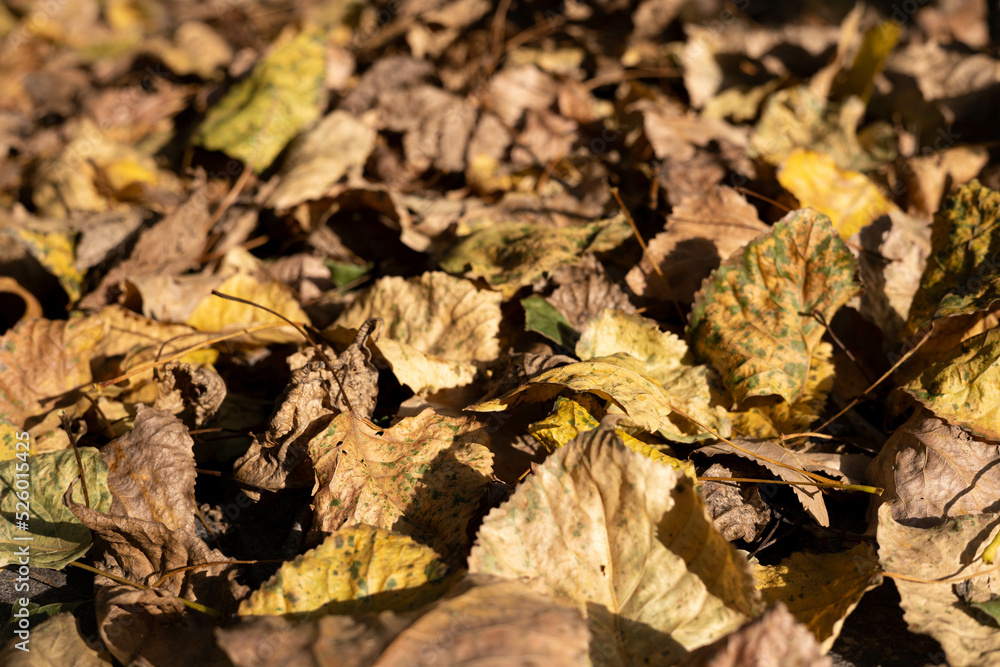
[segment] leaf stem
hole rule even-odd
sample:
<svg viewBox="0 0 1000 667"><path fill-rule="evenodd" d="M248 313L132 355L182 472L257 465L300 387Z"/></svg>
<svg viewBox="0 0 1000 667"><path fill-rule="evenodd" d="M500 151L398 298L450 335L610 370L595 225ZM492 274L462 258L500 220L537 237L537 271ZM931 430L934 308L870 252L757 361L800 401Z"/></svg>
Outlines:
<svg viewBox="0 0 1000 667"><path fill-rule="evenodd" d="M146 585L131 581L127 579L98 569L86 564L77 562L71 562L68 564L108 578L120 584L131 586L138 589L143 590L154 588ZM181 597L175 596L181 602L186 606L194 610L216 618L222 616L219 611L196 602L191 601Z"/></svg>

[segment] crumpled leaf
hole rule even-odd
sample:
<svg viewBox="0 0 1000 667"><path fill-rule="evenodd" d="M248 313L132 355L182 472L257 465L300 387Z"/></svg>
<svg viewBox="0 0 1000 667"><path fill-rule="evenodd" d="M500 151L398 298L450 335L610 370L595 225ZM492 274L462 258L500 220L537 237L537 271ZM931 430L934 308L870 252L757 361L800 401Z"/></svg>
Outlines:
<svg viewBox="0 0 1000 667"><path fill-rule="evenodd" d="M429 601L427 585L443 577L447 568L431 548L418 544L408 537L366 525L357 525L343 528L327 536L319 546L282 565L278 572L240 604L239 615L282 615L288 618L314 618L331 613L346 614L375 613L387 610L406 611Z"/></svg>
<svg viewBox="0 0 1000 667"><path fill-rule="evenodd" d="M94 567L145 585L156 583L166 571L206 563L220 564L186 570L165 578L159 587L142 590L100 578L95 581L98 629L105 644L115 657L123 663L146 660L153 664L188 662L211 665L220 656L212 634L213 628L204 614L187 611L177 597L200 603L224 613L235 611L235 602L249 591L235 580L239 571L219 551L211 549L199 538L183 531L170 531L163 523L101 513L73 501L67 492L63 499L75 517L99 536L100 552L94 554ZM176 641L179 634L184 636L185 642Z"/></svg>
<svg viewBox="0 0 1000 667"><path fill-rule="evenodd" d="M280 210L287 209L304 201L317 199L325 194L345 173L362 168L375 145L377 134L376 130L345 111L336 110L321 120L316 127L295 141L290 149L282 170L282 180L267 200L266 205Z"/></svg>
<svg viewBox="0 0 1000 667"><path fill-rule="evenodd" d="M882 584L882 577L878 559L874 549L869 544L862 542L849 551L834 553L819 553L797 552L777 565L755 567L758 588L768 604L784 603L795 618L810 630L825 652L831 649L846 619L859 603L864 593Z"/></svg>
<svg viewBox="0 0 1000 667"><path fill-rule="evenodd" d="M755 453L778 462L811 472L816 472L835 479L846 479L846 475L836 468L830 466L826 457L815 457L805 452L798 452L787 448L776 442L743 438L738 438L732 441L752 453L749 454L723 442L699 448L697 452L705 455L730 454L749 459L766 468L777 477L785 481L804 482L815 481L801 473L755 457ZM822 491L817 487L796 485L791 487L798 499L809 514L813 516L820 525L829 526L829 517Z"/></svg>
<svg viewBox="0 0 1000 667"><path fill-rule="evenodd" d="M398 277L381 278L369 292L339 317L335 325L354 329L373 316L385 320L376 348L388 362L398 379L417 393L431 393L440 389L469 384L476 374L476 362L492 361L499 355L500 295L486 290L477 290L473 282L438 272L428 272L409 280Z"/></svg>
<svg viewBox="0 0 1000 667"><path fill-rule="evenodd" d="M891 505L893 520L912 526L926 526L938 524L945 519L1000 510L1000 446L975 439L958 426L950 426L924 410L918 410L909 420L895 431L869 466L868 478L886 490L881 499Z"/></svg>
<svg viewBox="0 0 1000 667"><path fill-rule="evenodd" d="M623 215L619 215L593 224L557 229L542 226L510 222L490 224L461 239L447 254L439 266L451 273L463 273L469 278L484 278L490 286L500 291L504 299L509 299L522 287L533 283L546 274L562 266L576 262L583 253L607 251L614 248L632 235Z"/></svg>
<svg viewBox="0 0 1000 667"><path fill-rule="evenodd" d="M646 299L661 302L676 301L689 304L705 278L725 259L763 232L771 229L760 220L756 208L735 190L726 186L715 186L703 194L684 198L673 208L664 226L664 230L651 239L641 261L626 274L626 282L633 291Z"/></svg>
<svg viewBox="0 0 1000 667"><path fill-rule="evenodd" d="M158 380L158 395L154 408L178 415L181 420L187 420L196 427L201 427L217 413L226 397L226 385L221 376L211 367L196 367L190 364L174 361L159 368L157 372Z"/></svg>
<svg viewBox="0 0 1000 667"><path fill-rule="evenodd" d="M263 437L255 436L250 448L233 464L233 475L235 479L258 488L274 491L310 486L316 482L308 459L308 442L325 429L334 415L352 408L357 416L368 419L376 405L378 372L371 363L367 342L377 324L377 320L368 320L359 328L351 345L340 355L334 355L331 348L326 351L340 382L334 379L333 374L311 347L289 356L288 361L292 376L281 397ZM341 390L341 386L347 394L347 401Z"/></svg>
<svg viewBox="0 0 1000 667"><path fill-rule="evenodd" d="M163 523L169 530L186 532L193 536L196 532L196 506L194 498L195 474L194 444L186 426L178 419L169 413L139 404L133 428L130 432L109 442L102 450L102 456L108 467L107 485L113 497L109 514Z"/></svg>
<svg viewBox="0 0 1000 667"><path fill-rule="evenodd" d="M112 665L106 653L100 654L86 643L77 626L77 620L71 612L62 612L38 625L31 627L30 633L29 652L16 648L15 642L21 641L16 638L0 653L0 662L9 667L103 667Z"/></svg>
<svg viewBox="0 0 1000 667"><path fill-rule="evenodd" d="M589 392L613 401L639 426L648 431L654 432L667 426L671 411L667 404L669 399L661 386L645 374L644 364L630 355L618 355L569 364L551 369L533 377L526 383L508 392L499 398L469 406L466 410L478 412L495 412L504 411L528 402L546 401L556 396L564 386L576 392Z"/></svg>
<svg viewBox="0 0 1000 667"><path fill-rule="evenodd" d="M1000 296L1000 271L996 261L1000 248L1000 234L995 233L1000 215L1000 193L983 186L977 181L973 181L958 190L935 215L932 230L932 249L920 281L920 288L915 295L903 335L910 336L940 319L991 309Z"/></svg>
<svg viewBox="0 0 1000 667"><path fill-rule="evenodd" d="M930 527L910 527L892 519L892 510L888 504L879 508L877 532L879 562L886 571L926 580L917 582L895 577L894 583L899 592L906 622L910 631L931 635L940 643L946 654L947 664L956 667L986 667L995 663L995 656L1000 650L1000 635L995 626L979 621L969 602L957 592L970 584L990 597L1000 596L1000 580L994 575L984 575L958 585L947 580L958 575L965 577L993 569L979 558L979 553L997 530L998 514L958 517ZM940 583L928 583L937 579L945 579Z"/></svg>
<svg viewBox="0 0 1000 667"><path fill-rule="evenodd" d="M257 65L247 78L233 86L217 104L211 108L193 138L194 143L211 150L218 150L243 161L258 174L266 169L295 135L319 118L325 74L324 34L318 30L309 30L295 35L287 34L278 40L277 44Z"/></svg>
<svg viewBox="0 0 1000 667"><path fill-rule="evenodd" d="M63 496L73 480L79 476L79 468L73 451L63 450L26 457L0 461L0 487L5 490L0 496L0 566L17 564L23 548L28 548L28 557L32 566L59 569L81 557L91 547L91 532L63 505ZM108 470L96 449L82 446L79 451L83 465L91 506L107 512L112 506L112 496L108 488ZM85 497L78 483L73 495L82 502ZM26 499L29 505L27 512L16 504ZM22 527L18 522L26 522L27 528ZM18 492L23 492L24 498L18 498ZM30 475L26 478L20 476L26 472Z"/></svg>
<svg viewBox="0 0 1000 667"><path fill-rule="evenodd" d="M309 453L316 475L314 499L313 529L329 533L339 530L346 524L361 523L411 536L448 559L467 545L466 528L492 472L493 454L488 450L489 437L482 424L470 417L447 417L425 409L417 416L403 419L391 428L377 429L347 412L339 414L326 430L309 442Z"/></svg>
<svg viewBox="0 0 1000 667"><path fill-rule="evenodd" d="M611 431L591 431L549 456L506 502L485 518L469 561L470 571L524 579L534 588L587 615L591 635L591 660L603 664L671 664L691 650L730 633L756 613L757 599L745 560L714 530L694 489L694 483L668 466L660 465L626 449Z"/></svg>
<svg viewBox="0 0 1000 667"><path fill-rule="evenodd" d="M678 667L747 667L751 665L798 665L802 667L832 667L833 663L809 631L799 623L781 602L774 606L736 631L687 655L678 663Z"/></svg>
<svg viewBox="0 0 1000 667"><path fill-rule="evenodd" d="M797 147L783 161L777 175L779 182L798 199L802 207L812 208L829 217L842 239L846 239L859 231L881 216L890 212L896 206L861 172L840 169L829 155Z"/></svg>
<svg viewBox="0 0 1000 667"><path fill-rule="evenodd" d="M775 224L772 232L753 241L741 252L727 259L706 281L697 295L688 326L688 333L698 356L710 358L738 405L750 397L777 394L791 404L806 391L811 362L825 329L811 314L817 310L830 322L835 311L860 290L854 276L857 270L855 261L825 216L806 209L792 212Z"/></svg>
<svg viewBox="0 0 1000 667"><path fill-rule="evenodd" d="M1000 329L994 328L965 340L944 359L925 370L903 388L938 417L952 424L962 427L974 435L990 440L1000 440Z"/></svg>
<svg viewBox="0 0 1000 667"><path fill-rule="evenodd" d="M670 403L672 413L658 432L667 439L686 442L717 437L684 417L689 416L723 437L728 437L732 432L725 408L712 404L708 378L709 367L690 364L687 344L674 334L661 331L655 322L641 316L608 309L603 311L586 325L576 347L576 354L583 361L624 353L644 363L646 374L661 386Z"/></svg>
<svg viewBox="0 0 1000 667"><path fill-rule="evenodd" d="M349 616L329 615L294 625L284 618L271 616L242 618L235 626L218 631L220 644L237 667L282 667L332 662L344 667L365 667L376 664L382 667L411 667L416 659L445 665L503 661L513 664L573 667L586 662L589 635L585 621L576 610L557 604L549 597L533 591L522 582L482 575L468 575L441 600L410 614L381 613Z"/></svg>
<svg viewBox="0 0 1000 667"><path fill-rule="evenodd" d="M550 282L558 286L546 300L565 315L573 329L581 330L588 321L607 308L633 313L637 312L622 287L608 277L607 272L593 254L585 254L579 263L564 266L554 271L550 277Z"/></svg>
<svg viewBox="0 0 1000 667"><path fill-rule="evenodd" d="M702 479L700 493L715 527L727 541L743 540L748 543L756 542L769 524L771 517L771 511L764 503L757 485L743 487L732 482L722 482ZM703 478L716 477L729 478L734 477L731 470L715 462L703 474Z"/></svg>

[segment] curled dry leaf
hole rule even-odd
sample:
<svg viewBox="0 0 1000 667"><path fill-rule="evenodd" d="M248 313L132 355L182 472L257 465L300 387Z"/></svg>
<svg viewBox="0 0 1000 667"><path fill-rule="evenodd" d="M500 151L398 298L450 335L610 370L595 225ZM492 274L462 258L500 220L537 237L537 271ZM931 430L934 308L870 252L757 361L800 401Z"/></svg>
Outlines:
<svg viewBox="0 0 1000 667"><path fill-rule="evenodd" d="M362 523L411 536L419 542L430 546L447 560L463 551L467 543L466 528L489 481L493 456L488 448L489 436L482 424L470 417L448 418L428 409L387 429L379 429L349 413L339 414L326 430L309 442L309 454L316 474L313 529L328 533L338 531L346 524Z"/></svg>
<svg viewBox="0 0 1000 667"><path fill-rule="evenodd" d="M388 363L399 380L417 393L431 393L438 390L468 384L475 376L477 362L493 361L499 354L498 332L501 318L499 293L476 289L471 281L455 278L440 272L430 272L410 281L396 276L380 279L369 292L338 318L337 325L354 329L374 316L384 320L379 342L375 346Z"/></svg>
<svg viewBox="0 0 1000 667"><path fill-rule="evenodd" d="M366 419L371 416L377 395L377 371L371 363L367 342L378 322L373 319L362 324L350 346L340 355L334 355L332 349L326 348L327 358L333 359L334 372L330 371L324 362L315 359L315 350L311 348L291 355L288 360L292 376L281 397L263 438L255 437L249 449L234 465L234 478L256 488L276 491L285 488L299 488L313 485L314 479L308 456L308 443L327 426L334 415L353 408L357 416Z"/></svg>
<svg viewBox="0 0 1000 667"><path fill-rule="evenodd" d="M161 376L157 385L159 395L154 406L156 409L180 415L180 419L187 421L200 428L217 413L226 396L226 387L224 381L215 370L209 367L196 367L186 363L173 361L158 369L157 373Z"/></svg>
<svg viewBox="0 0 1000 667"><path fill-rule="evenodd" d="M442 599L416 612L401 615L389 612L351 616L332 615L296 624L282 618L272 616L244 618L235 627L218 630L219 643L237 667L284 667L288 665L319 665L334 661L339 665L361 667L376 664L382 667L410 667L416 658L437 664L489 663L500 660L505 663L538 667L574 667L586 662L589 635L585 621L577 611L566 607L516 581L481 575L468 575Z"/></svg>
<svg viewBox="0 0 1000 667"><path fill-rule="evenodd" d="M196 507L194 499L195 463L192 440L184 423L167 412L139 404L134 426L130 432L108 443L102 450L102 456L108 466L108 487L114 497L109 514L165 524L170 531L183 531L191 535L196 534Z"/></svg>
<svg viewBox="0 0 1000 667"><path fill-rule="evenodd" d="M855 261L825 216L807 209L792 212L776 223L772 231L750 243L743 251L728 258L706 281L698 294L689 320L688 333L697 354L710 359L738 404L750 397L777 394L787 402L793 402L803 394L807 384L812 357L826 329L811 315L816 310L829 322L838 308L858 292Z"/></svg>
<svg viewBox="0 0 1000 667"><path fill-rule="evenodd" d="M200 603L224 613L234 610L236 601L249 591L236 581L237 570L220 551L210 549L201 539L183 531L172 531L162 523L121 516L111 516L74 502L69 490L63 500L75 516L98 536L100 545L94 558L95 568L150 586L169 570L207 563L222 563L181 572L166 578L160 587L140 590L99 577L96 581L97 593L95 603L99 632L109 650L123 664L146 661L152 664L176 664L181 661L207 665L219 664L221 656L212 636L212 624L206 622L207 617L184 607L178 598ZM183 633L185 642L177 642L177 633Z"/></svg>
<svg viewBox="0 0 1000 667"><path fill-rule="evenodd" d="M783 603L799 623L807 627L825 651L829 651L840 632L846 618L857 606L864 594L882 583L881 569L874 548L865 542L848 551L836 553L819 553L797 552L777 565L755 567L758 588L768 604Z"/></svg>
<svg viewBox="0 0 1000 667"><path fill-rule="evenodd" d="M634 313L635 309L622 288L616 283L611 281L603 267L592 254L586 254L578 264L563 267L551 273L550 280L558 286L548 298L548 302L566 317L572 329L581 330L588 321L606 309L612 309L627 313Z"/></svg>
<svg viewBox="0 0 1000 667"><path fill-rule="evenodd" d="M775 665L803 667L833 667L833 662L809 631L780 602L736 631L709 645L700 648L685 657L678 663L678 667L748 667L752 665Z"/></svg>
<svg viewBox="0 0 1000 667"><path fill-rule="evenodd" d="M240 604L240 616L263 615L283 615L290 618L318 617L331 613L343 614L376 613L383 611L407 611L427 602L440 590L426 585L442 578L447 568L430 547L418 544L408 537L366 525L358 525L344 528L328 535L320 545L282 566L276 574Z"/></svg>
<svg viewBox="0 0 1000 667"><path fill-rule="evenodd" d="M750 452L741 451L723 442L701 448L695 451L709 456L721 454L732 454L754 461L768 470L782 480L798 482L808 482L814 480L803 474L758 458L753 455L758 454L779 462L812 472L817 472L835 479L847 477L837 468L831 467L828 456L814 457L808 453L795 451L773 441L738 438L734 442ZM829 526L829 517L822 491L817 487L795 485L791 488L808 513L814 517L820 525Z"/></svg>
<svg viewBox="0 0 1000 667"><path fill-rule="evenodd" d="M1000 446L975 439L961 428L948 425L925 410L918 410L908 421L896 430L870 465L867 477L886 490L880 500L889 504L894 521L911 526L929 526L938 524L944 519L1000 510Z"/></svg>
<svg viewBox="0 0 1000 667"><path fill-rule="evenodd" d="M470 571L527 580L532 588L586 614L591 633L590 660L604 664L672 664L691 650L732 632L757 612L757 599L747 564L712 526L690 480L672 468L650 460L625 448L612 431L602 430L588 432L549 456L506 502L485 518L469 561Z"/></svg>
<svg viewBox="0 0 1000 667"><path fill-rule="evenodd" d="M891 506L887 504L879 508L877 530L879 562L886 571L920 579L925 581L910 581L900 578L895 579L906 621L910 631L931 635L940 643L946 654L947 664L956 667L987 667L994 664L1000 648L1000 634L993 623L981 621L972 607L959 593L960 587L947 581L937 583L932 580L973 575L993 569L979 558L980 552L996 531L999 515L987 514L949 519L930 527L911 527L893 520ZM993 571L971 579L980 593L992 598L1000 597L1000 580Z"/></svg>
<svg viewBox="0 0 1000 667"><path fill-rule="evenodd" d="M759 538L771 519L771 512L765 504L756 485L749 487L741 487L733 482L703 481L701 488L701 494L714 525L727 541L743 540L748 543L753 543ZM733 477L732 471L717 463L705 470L703 477Z"/></svg>

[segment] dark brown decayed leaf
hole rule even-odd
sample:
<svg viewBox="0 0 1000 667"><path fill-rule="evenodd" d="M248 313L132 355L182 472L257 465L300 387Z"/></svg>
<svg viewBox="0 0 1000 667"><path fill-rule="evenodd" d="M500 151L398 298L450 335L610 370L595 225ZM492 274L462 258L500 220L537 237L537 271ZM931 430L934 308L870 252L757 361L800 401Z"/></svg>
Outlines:
<svg viewBox="0 0 1000 667"><path fill-rule="evenodd" d="M171 362L161 368L161 378L158 384L159 397L154 405L156 409L179 415L182 420L188 420L197 427L203 426L218 411L226 396L226 388L224 380L212 369L208 367L197 368L189 364L180 362Z"/></svg>

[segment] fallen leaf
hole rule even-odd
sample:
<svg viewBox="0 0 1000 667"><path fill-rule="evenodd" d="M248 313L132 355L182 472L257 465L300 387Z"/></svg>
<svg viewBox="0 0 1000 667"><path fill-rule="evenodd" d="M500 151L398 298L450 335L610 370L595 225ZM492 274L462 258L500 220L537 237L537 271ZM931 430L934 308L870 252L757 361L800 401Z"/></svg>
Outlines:
<svg viewBox="0 0 1000 667"><path fill-rule="evenodd" d="M975 515L999 509L1000 499L1000 446L977 440L957 426L950 426L925 410L918 410L908 421L896 430L870 465L868 476L872 483L885 488L881 501L891 505L893 520L911 526L925 527L939 524L942 520L967 515Z"/></svg>
<svg viewBox="0 0 1000 667"><path fill-rule="evenodd" d="M600 423L593 415L602 411L595 396L588 394L580 394L572 397L557 396L553 411L544 419L530 425L527 430L551 452L571 441L581 433L598 427Z"/></svg>
<svg viewBox="0 0 1000 667"><path fill-rule="evenodd" d="M170 530L196 535L196 507L194 499L195 473L194 444L184 423L168 413L139 404L133 428L130 432L108 443L102 450L102 457L108 467L107 485L113 497L109 514L162 523Z"/></svg>
<svg viewBox="0 0 1000 667"><path fill-rule="evenodd" d="M974 181L959 189L935 215L932 230L932 249L911 307L903 335L910 336L941 319L988 310L1000 299L998 288L1000 275L996 263L997 254L1000 250L1000 234L991 233L1000 214L1000 194Z"/></svg>
<svg viewBox="0 0 1000 667"><path fill-rule="evenodd" d="M879 562L889 575L895 573L923 580L913 581L898 577L894 578L908 627L911 631L931 635L940 643L946 655L947 664L957 667L985 667L992 664L1000 646L1000 636L995 626L978 620L970 605L961 598L954 583L933 581L958 576L980 575L974 579L996 596L1000 595L1000 582L997 577L983 574L992 568L978 559L977 552L988 543L997 526L998 514L957 517L929 527L909 527L892 519L892 508L887 504L879 508L877 530Z"/></svg>
<svg viewBox="0 0 1000 667"><path fill-rule="evenodd" d="M194 142L210 150L220 150L244 163L258 173L266 169L294 136L319 118L325 71L325 61L322 34L316 30L293 33L289 30L257 65L249 77L233 86L219 102L211 108L194 135Z"/></svg>
<svg viewBox="0 0 1000 667"><path fill-rule="evenodd" d="M499 353L500 294L477 289L472 282L437 272L428 272L416 279L407 280L399 277L389 277L379 280L371 290L338 318L336 325L354 329L372 317L382 318L384 322L377 347L401 382L418 393L431 393L440 389L468 384L476 373L476 362L493 361Z"/></svg>
<svg viewBox="0 0 1000 667"><path fill-rule="evenodd" d="M64 450L0 461L0 485L8 491L0 496L0 565L18 564L26 552L32 566L60 569L84 555L92 544L91 532L63 504L63 495L80 473L74 451ZM108 511L113 503L108 486L108 470L96 449L82 446L79 450L91 505L102 511ZM78 484L74 492L76 498L83 501L85 495Z"/></svg>
<svg viewBox="0 0 1000 667"><path fill-rule="evenodd" d="M0 654L0 661L11 667L54 667L58 666L81 667L110 667L111 662L105 652L99 653L86 642L77 626L77 620L71 612L62 612L36 626L31 626L30 639L26 644L27 650L18 649L15 643L19 641L16 637Z"/></svg>
<svg viewBox="0 0 1000 667"><path fill-rule="evenodd" d="M705 480L701 482L701 494L708 514L712 519L714 526L727 541L742 540L752 544L758 540L771 520L771 512L762 500L757 486L740 488L736 483ZM732 472L716 462L704 471L702 477L733 477Z"/></svg>
<svg viewBox="0 0 1000 667"><path fill-rule="evenodd" d="M715 186L702 195L683 198L673 209L664 226L664 230L651 239L642 260L626 274L626 282L637 295L652 301L690 303L704 280L725 259L770 228L759 219L757 211L741 194L726 186Z"/></svg>
<svg viewBox="0 0 1000 667"><path fill-rule="evenodd" d="M510 222L489 225L463 238L450 250L439 266L451 273L464 273L469 278L484 278L490 286L500 291L505 299L509 299L522 287L531 284L546 274L562 266L576 262L585 252L598 252L613 249L631 235L631 230L620 215L597 223L560 229Z"/></svg>
<svg viewBox="0 0 1000 667"><path fill-rule="evenodd" d="M200 428L215 415L225 400L226 390L225 382L219 374L210 367L197 367L181 362L169 362L158 370L158 395L154 408L177 415L180 419Z"/></svg>
<svg viewBox="0 0 1000 667"><path fill-rule="evenodd" d="M569 319L572 329L581 330L588 321L607 308L634 314L635 310L623 289L609 278L604 268L592 254L586 254L578 264L561 267L551 274L550 281L558 286L546 300L554 306Z"/></svg>
<svg viewBox="0 0 1000 667"><path fill-rule="evenodd" d="M834 663L808 630L802 626L783 604L779 603L734 632L687 655L678 663L678 667L741 667L766 664L797 665L804 667L832 667Z"/></svg>
<svg viewBox="0 0 1000 667"><path fill-rule="evenodd" d="M367 343L377 323L371 319L361 326L350 346L340 356L327 349L326 356L333 361L333 371L318 359L313 348L291 355L287 360L293 375L279 399L263 437L255 436L250 447L233 465L234 479L261 489L276 491L286 488L299 488L314 485L315 479L308 458L308 443L326 428L336 414L353 409L358 417L369 418L375 406L378 372L371 363Z"/></svg>
<svg viewBox="0 0 1000 667"><path fill-rule="evenodd" d="M552 454L514 493L509 500L486 516L469 561L470 571L526 579L533 588L586 615L591 633L591 660L605 664L672 663L694 649L733 631L755 614L757 603L745 560L713 529L691 481L680 473L627 450L610 431L590 432Z"/></svg>
<svg viewBox="0 0 1000 667"><path fill-rule="evenodd" d="M322 616L330 613L345 614L376 613L383 611L406 611L428 602L428 595L438 591L428 585L442 578L448 568L429 547L418 544L408 537L366 525L357 525L343 528L328 535L320 545L282 566L280 570L240 605L239 615L279 615L298 620Z"/></svg>
<svg viewBox="0 0 1000 667"><path fill-rule="evenodd" d="M504 660L514 664L568 667L582 664L587 658L589 635L585 621L576 610L557 604L550 598L533 591L521 582L481 575L468 575L441 600L413 613L402 615L387 612L349 617L333 615L293 625L284 618L270 616L244 618L234 627L218 630L219 642L237 667L275 667L331 661L349 667L362 667L374 664L386 667L410 667L416 658L443 664Z"/></svg>
<svg viewBox="0 0 1000 667"><path fill-rule="evenodd" d="M755 567L758 588L767 604L783 603L796 619L810 630L825 652L830 650L839 634L846 619L856 607L865 593L882 584L882 577L876 552L869 544L863 542L849 551L834 553L819 553L797 552L777 565Z"/></svg>
<svg viewBox="0 0 1000 667"><path fill-rule="evenodd" d="M709 358L722 375L723 381L738 405L749 397L776 394L791 404L806 390L811 362L825 329L811 314L816 310L829 322L834 312L859 290L855 279L856 263L825 216L807 209L790 213L774 225L772 232L750 243L741 253L731 256L708 278L697 295L689 321L688 333L698 356Z"/></svg>
<svg viewBox="0 0 1000 667"><path fill-rule="evenodd" d="M589 392L613 401L638 425L648 431L654 432L666 426L671 412L667 404L668 399L662 387L656 382L644 374L644 364L633 357L622 355L612 357L598 358L554 368L537 375L524 384L508 392L499 398L469 406L467 410L478 412L501 412L528 402L546 401L556 396L564 386L576 392Z"/></svg>
<svg viewBox="0 0 1000 667"><path fill-rule="evenodd" d="M339 414L327 429L309 442L309 455L316 473L313 529L331 534L348 524L361 523L411 536L419 542L430 546L447 560L460 553L467 543L466 527L476 510L476 504L489 480L493 456L487 447L489 438L482 424L469 417L450 418L426 409L415 417L405 418L390 429L376 429L349 413Z"/></svg>
<svg viewBox="0 0 1000 667"><path fill-rule="evenodd" d="M520 301L525 313L525 330L538 333L568 350L573 349L579 336L564 315L546 299L539 295L533 295Z"/></svg>
<svg viewBox="0 0 1000 667"><path fill-rule="evenodd" d="M70 303L76 303L80 298L84 275L76 268L75 259L74 237L64 232L41 233L22 228L11 230L7 233L25 246L36 260L57 278L69 298Z"/></svg>
<svg viewBox="0 0 1000 667"><path fill-rule="evenodd" d="M861 172L839 169L833 159L828 155L796 147L782 162L777 175L779 182L797 198L802 207L811 208L828 217L843 240L848 238L895 208L894 204Z"/></svg>
<svg viewBox="0 0 1000 667"><path fill-rule="evenodd" d="M733 442L748 451L743 451L723 442L699 448L696 452L707 455L730 454L749 459L766 468L777 477L785 481L802 482L810 482L815 480L795 470L780 466L757 457L759 455L801 470L816 472L835 479L847 478L841 471L830 466L825 458L815 458L808 453L794 451L776 442L743 438L737 438ZM820 525L829 526L829 516L821 489L817 487L794 485L792 490L807 512L814 517Z"/></svg>
<svg viewBox="0 0 1000 667"><path fill-rule="evenodd" d="M731 434L729 419L723 406L712 405L708 379L709 367L690 363L687 344L672 333L662 332L655 322L641 316L612 310L604 310L586 325L576 346L576 354L583 361L619 354L626 354L642 362L645 374L659 384L668 400L671 413L667 422L659 428L659 434L668 439L687 442ZM694 424L688 417L699 422Z"/></svg>
<svg viewBox="0 0 1000 667"><path fill-rule="evenodd" d="M346 112L337 110L327 115L311 130L292 143L282 168L282 180L266 202L268 206L281 210L290 208L302 202L321 198L344 175L361 169L375 145L377 134L376 130Z"/></svg>

